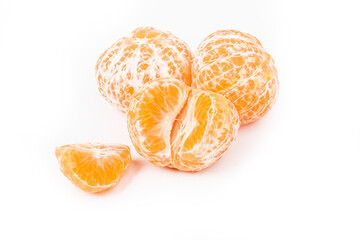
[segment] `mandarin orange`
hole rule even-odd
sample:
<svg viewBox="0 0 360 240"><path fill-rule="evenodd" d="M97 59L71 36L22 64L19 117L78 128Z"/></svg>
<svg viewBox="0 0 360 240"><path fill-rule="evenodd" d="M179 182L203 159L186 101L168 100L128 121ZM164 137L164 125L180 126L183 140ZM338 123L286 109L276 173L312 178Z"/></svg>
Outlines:
<svg viewBox="0 0 360 240"><path fill-rule="evenodd" d="M255 121L268 112L275 102L278 94L278 78L276 69L272 58L263 47L257 38L249 34L234 30L220 30L211 34L202 41L194 55L192 66L192 85L193 87L218 93L224 96L234 104L239 114L241 124L246 124Z"/></svg>
<svg viewBox="0 0 360 240"><path fill-rule="evenodd" d="M169 32L160 31L150 27L141 27L134 30L130 37L123 37L116 42L99 57L96 66L96 75L99 91L107 101L116 106L123 112L127 112L129 103L134 93L141 88L146 82L150 82L162 77L174 77L191 86L191 63L192 53L189 47L181 40Z"/></svg>
<svg viewBox="0 0 360 240"><path fill-rule="evenodd" d="M147 159L155 165L171 167L184 171L199 171L209 166L219 160L223 154L231 145L235 139L239 125L239 117L235 108L231 102L219 94L189 87L181 81L174 79L167 78L156 80L145 85L143 89L135 93L129 107L128 116L128 128L130 137L135 148L139 154Z"/></svg>
<svg viewBox="0 0 360 240"><path fill-rule="evenodd" d="M102 191L115 185L126 170L131 160L130 151L129 147L125 145L111 144L113 145L99 144L72 144L70 145L66 145L56 148L55 153L60 165L60 168L64 175L75 185L85 191L90 192L97 192Z"/></svg>

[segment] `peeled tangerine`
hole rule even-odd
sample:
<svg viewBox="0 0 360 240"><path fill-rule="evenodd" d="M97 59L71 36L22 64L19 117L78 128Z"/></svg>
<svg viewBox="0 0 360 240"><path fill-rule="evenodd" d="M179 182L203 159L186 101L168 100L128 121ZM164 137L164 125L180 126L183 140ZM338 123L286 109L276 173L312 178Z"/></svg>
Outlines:
<svg viewBox="0 0 360 240"><path fill-rule="evenodd" d="M160 31L150 27L136 28L132 33L130 37L123 37L116 42L99 57L96 66L96 77L98 81L98 87L100 92L107 101L116 106L123 112L127 112L132 96L137 90L141 89L146 82L152 82L159 78L171 77L176 78L190 86L191 84L191 63L192 54L190 48L181 40L169 32Z"/></svg>
<svg viewBox="0 0 360 240"><path fill-rule="evenodd" d="M60 168L64 175L75 185L85 191L90 192L98 192L114 186L116 184L127 168L131 160L130 151L129 146L124 145L87 144L73 144L56 148L55 153L60 165Z"/></svg>
<svg viewBox="0 0 360 240"><path fill-rule="evenodd" d="M213 33L204 39L198 48L194 56L192 68L192 86L198 88L218 93L224 96L234 104L239 114L241 124L246 124L255 121L268 112L275 102L278 94L278 81L277 72L272 58L265 50L257 38L252 35L233 30L221 30Z"/></svg>
<svg viewBox="0 0 360 240"><path fill-rule="evenodd" d="M239 118L235 108L231 102L224 97L218 94L189 87L181 81L167 78L148 83L143 89L135 94L131 102L127 118L130 137L135 148L139 154L158 166L165 166L178 169L184 171L199 171L209 166L218 160L229 147L235 139L239 125Z"/></svg>

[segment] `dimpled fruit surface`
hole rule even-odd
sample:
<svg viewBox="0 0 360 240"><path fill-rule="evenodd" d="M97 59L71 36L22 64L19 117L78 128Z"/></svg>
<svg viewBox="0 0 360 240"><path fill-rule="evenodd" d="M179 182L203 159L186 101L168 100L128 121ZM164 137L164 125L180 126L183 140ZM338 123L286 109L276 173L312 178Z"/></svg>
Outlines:
<svg viewBox="0 0 360 240"><path fill-rule="evenodd" d="M129 147L125 145L111 144L113 145L99 144L92 144L74 144L61 146L56 148L55 153L59 163L61 171L73 184L85 191L90 192L99 192L115 185L126 170L131 160L130 151Z"/></svg>
<svg viewBox="0 0 360 240"><path fill-rule="evenodd" d="M231 145L235 139L239 125L239 118L236 110L232 103L224 97L218 94L212 92L191 88L180 81L175 79L161 79L145 85L143 89L135 94L133 99L130 104L128 115L128 128L130 137L135 148L141 155L156 165L174 168L184 171L199 171L209 166L219 160L223 154Z"/></svg>
<svg viewBox="0 0 360 240"><path fill-rule="evenodd" d="M192 68L192 86L196 88L207 90L218 93L224 96L232 102L236 108L239 114L241 124L245 124L253 122L260 118L268 112L275 102L278 94L278 82L277 71L272 58L265 50L257 38L251 35L234 30L220 30L211 34L201 42L194 56Z"/></svg>
<svg viewBox="0 0 360 240"><path fill-rule="evenodd" d="M191 84L191 63L192 54L190 48L181 40L169 32L160 31L150 27L141 27L134 30L130 37L123 37L116 42L99 57L96 66L96 75L99 91L108 102L116 106L123 112L127 112L129 104L133 94L140 89L146 82L153 81L159 78L170 77L176 78L190 86Z"/></svg>

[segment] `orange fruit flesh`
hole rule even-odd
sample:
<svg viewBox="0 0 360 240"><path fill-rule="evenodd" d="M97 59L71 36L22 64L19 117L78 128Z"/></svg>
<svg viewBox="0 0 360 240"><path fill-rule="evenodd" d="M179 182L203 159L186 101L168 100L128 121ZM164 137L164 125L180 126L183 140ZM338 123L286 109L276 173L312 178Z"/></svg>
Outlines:
<svg viewBox="0 0 360 240"><path fill-rule="evenodd" d="M98 192L114 186L127 168L131 160L130 149L125 145L86 144L73 144L55 148L55 153L60 165L60 168L64 175L74 184L83 190L89 192Z"/></svg>
<svg viewBox="0 0 360 240"><path fill-rule="evenodd" d="M161 79L155 83L147 85L144 89L134 96L134 98L130 105L130 110L128 114L128 128L131 139L137 151L151 162L157 165L172 167L185 171L197 171L207 167L219 159L225 150L229 148L236 135L239 124L239 119L235 108L230 101L220 95L214 93L196 89L192 89L176 79ZM156 144L152 143L156 140Z"/></svg>

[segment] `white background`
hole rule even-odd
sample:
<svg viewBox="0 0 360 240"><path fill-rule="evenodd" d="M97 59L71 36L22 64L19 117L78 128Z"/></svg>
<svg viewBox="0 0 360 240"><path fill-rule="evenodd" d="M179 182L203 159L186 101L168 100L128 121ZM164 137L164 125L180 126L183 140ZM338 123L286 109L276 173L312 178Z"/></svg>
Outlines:
<svg viewBox="0 0 360 240"><path fill-rule="evenodd" d="M347 239L360 239L360 67L359 7L356 1L161 1L80 1L0 0L0 121L1 151L0 180L1 184L0 213L0 239L260 239ZM117 39L130 33L134 28L147 25L170 31L188 43L194 49L209 34L219 29L236 29L256 35L274 59L279 72L280 96L274 108L260 121L241 128L233 146L218 163L200 173L187 173L156 167L139 156L132 146L127 132L125 116L109 105L98 92L94 75L94 66L99 55ZM131 145L133 161L124 176L115 188L100 194L88 194L72 185L60 172L53 148L64 144L84 142L113 142Z"/></svg>

